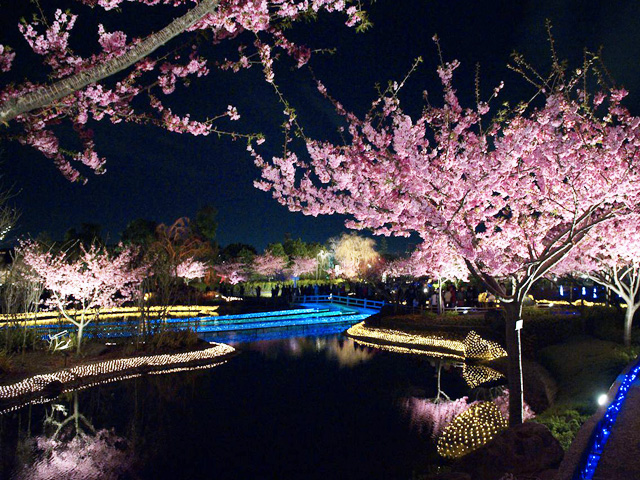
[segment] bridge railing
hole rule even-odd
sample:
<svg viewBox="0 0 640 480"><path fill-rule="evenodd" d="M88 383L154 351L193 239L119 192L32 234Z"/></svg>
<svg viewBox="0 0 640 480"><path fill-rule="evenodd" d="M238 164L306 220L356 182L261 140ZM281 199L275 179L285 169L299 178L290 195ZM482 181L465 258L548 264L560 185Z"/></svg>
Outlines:
<svg viewBox="0 0 640 480"><path fill-rule="evenodd" d="M333 303L348 306L372 309L380 310L386 303L385 301L371 300L348 296L344 296L329 294L327 295L301 295L294 298L294 303Z"/></svg>

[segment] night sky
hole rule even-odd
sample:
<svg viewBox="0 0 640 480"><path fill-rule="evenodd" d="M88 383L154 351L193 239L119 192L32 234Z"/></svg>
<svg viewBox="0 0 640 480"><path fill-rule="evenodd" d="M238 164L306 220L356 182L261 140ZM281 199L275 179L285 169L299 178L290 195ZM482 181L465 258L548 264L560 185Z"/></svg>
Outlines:
<svg viewBox="0 0 640 480"><path fill-rule="evenodd" d="M433 99L439 91L435 70L438 61L432 35L439 34L446 59L458 59L463 63L454 83L463 97L472 98L475 63L481 63L481 81L485 98L500 80L506 81L503 98L520 99L534 91L506 67L511 51L518 50L543 71L550 63L544 24L546 18L552 20L558 52L578 67L584 48L604 47L604 60L616 82L631 91L627 104L634 114L640 114L640 2L567 0L525 1L379 0L368 8L375 27L361 35L343 25L344 16L323 17L315 24L297 26L288 36L313 48L338 48L334 56L312 56L311 66L333 96L351 110L363 115L375 95L374 84L402 78L418 55L426 60L410 81L402 98L406 111L420 112L422 90L429 90ZM68 183L49 161L29 148L10 142L1 142L2 182L17 192L14 203L23 212L13 237L45 231L60 239L66 230L87 221L100 224L113 241L129 221L140 217L168 223L182 216L194 216L198 208L208 203L218 208L218 242L223 245L234 242L250 243L261 249L269 242L281 241L286 231L305 240L321 242L344 231L343 217L314 218L288 212L266 193L253 188L252 183L259 175L242 141L172 134L152 127L94 122L98 152L107 158L107 173L98 177L90 173L87 185ZM194 119L223 112L228 104L237 106L242 118L239 122L219 124L243 132L263 132L268 138L260 151L263 155L278 154L283 144L278 125L283 122L282 108L257 67L237 74L215 72L166 98L177 114L191 112ZM297 111L308 136L333 139L340 122L329 105L317 92L307 70L292 70L288 60L276 66L276 80ZM99 17L108 31L119 29L141 35L169 22L176 9L125 5L122 12ZM0 0L0 43L12 45L19 53L14 69L29 78L42 73L20 63L29 56L17 32L17 20L33 8L26 0ZM83 18L94 13L77 2L41 0L48 12L70 5L90 34L80 33L86 44L97 52L96 21ZM233 51L238 41L231 44L208 49L219 58ZM390 249L403 250L407 242L391 242ZM0 86L7 80L0 74Z"/></svg>

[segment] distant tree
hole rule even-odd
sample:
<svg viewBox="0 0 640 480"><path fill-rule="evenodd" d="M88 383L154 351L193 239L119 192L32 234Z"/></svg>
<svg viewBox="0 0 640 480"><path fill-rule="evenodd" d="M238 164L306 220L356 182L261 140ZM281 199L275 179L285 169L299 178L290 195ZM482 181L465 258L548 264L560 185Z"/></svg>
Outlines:
<svg viewBox="0 0 640 480"><path fill-rule="evenodd" d="M90 247L93 244L97 244L104 245L105 243L102 234L102 226L98 224L89 222L83 222L78 230L75 228L71 228L65 233L64 240L64 244L68 247L75 243L80 244L86 248Z"/></svg>
<svg viewBox="0 0 640 480"><path fill-rule="evenodd" d="M248 265L241 260L236 260L234 261L224 262L213 267L214 270L220 278L222 282L228 283L234 285L248 280L248 275L247 273Z"/></svg>
<svg viewBox="0 0 640 480"><path fill-rule="evenodd" d="M289 269L289 271L292 277L299 277L304 274L311 273L316 271L318 264L318 260L314 257L294 257L291 262Z"/></svg>
<svg viewBox="0 0 640 480"><path fill-rule="evenodd" d="M356 234L344 234L333 242L333 253L335 264L340 266L340 274L350 279L362 278L367 275L367 270L374 268L380 260L380 256L375 249L376 240L359 236Z"/></svg>
<svg viewBox="0 0 640 480"><path fill-rule="evenodd" d="M278 242L279 243L271 243L267 245L266 251L271 253L272 255L284 258L288 258L288 256L285 251L282 243Z"/></svg>
<svg viewBox="0 0 640 480"><path fill-rule="evenodd" d="M194 224L193 225L196 232L199 235L205 240L212 242L215 240L218 224L216 219L218 212L216 208L210 205L205 205L197 211Z"/></svg>
<svg viewBox="0 0 640 480"><path fill-rule="evenodd" d="M153 243L155 239L155 235L158 225L156 221L140 218L138 218L129 222L122 233L121 236L122 241L126 244L132 244L147 247Z"/></svg>
<svg viewBox="0 0 640 480"><path fill-rule="evenodd" d="M36 272L51 295L48 303L62 314L64 318L77 327L77 353L81 352L83 333L86 326L98 316L99 312L94 309L121 305L135 298L140 284L147 274L147 265L135 267L134 262L137 252L135 248L121 246L120 253L112 256L104 247L93 244L87 249L80 244L80 254L76 256L63 251L57 254L45 250L32 241L21 242L19 249L25 264ZM78 310L79 314L71 314L70 309Z"/></svg>
<svg viewBox="0 0 640 480"><path fill-rule="evenodd" d="M254 257L252 267L255 273L270 278L282 272L288 262L282 257L276 256L267 251L266 253Z"/></svg>
<svg viewBox="0 0 640 480"><path fill-rule="evenodd" d="M257 255L257 250L251 245L240 243L233 243L223 247L220 253L220 256L223 261L229 261L240 257L249 264L255 255Z"/></svg>
<svg viewBox="0 0 640 480"><path fill-rule="evenodd" d="M580 244L559 264L555 266L553 272L559 275L569 274L585 277L613 291L623 300L626 306L623 339L626 346L631 346L633 319L640 306L640 215L632 215L622 219L615 219L599 225L590 231L586 239Z"/></svg>

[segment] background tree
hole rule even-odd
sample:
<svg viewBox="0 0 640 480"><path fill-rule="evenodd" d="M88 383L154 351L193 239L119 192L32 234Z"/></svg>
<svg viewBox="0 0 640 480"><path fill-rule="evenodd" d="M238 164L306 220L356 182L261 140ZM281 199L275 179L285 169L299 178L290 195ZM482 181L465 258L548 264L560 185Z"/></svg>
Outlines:
<svg viewBox="0 0 640 480"><path fill-rule="evenodd" d="M366 275L368 270L374 267L379 262L380 257L375 248L375 240L370 238L361 237L356 234L345 234L331 242L334 259L335 264L340 266L340 274L350 279L362 278Z"/></svg>
<svg viewBox="0 0 640 480"><path fill-rule="evenodd" d="M631 331L635 314L640 307L640 238L638 234L640 230L640 215L632 215L621 219L614 219L599 225L590 232L586 239L552 270L559 275L572 274L585 277L611 290L621 298L626 304L623 339L626 346L631 346Z"/></svg>
<svg viewBox="0 0 640 480"><path fill-rule="evenodd" d="M264 254L254 257L252 265L253 271L259 275L270 278L281 273L287 264L286 258L279 257L274 255L269 252L265 252Z"/></svg>
<svg viewBox="0 0 640 480"><path fill-rule="evenodd" d="M158 226L157 222L147 219L139 218L131 221L127 224L121 235L121 239L123 243L137 245L147 249L155 240L155 233Z"/></svg>
<svg viewBox="0 0 640 480"><path fill-rule="evenodd" d="M81 245L79 256L71 255L66 252L54 254L50 251L45 251L33 241L22 242L19 249L26 265L33 269L40 277L45 287L51 295L47 303L58 310L65 319L77 327L77 353L81 352L83 333L86 326L98 317L100 308L119 306L135 298L139 285L147 274L147 265L135 267L134 262L137 252L132 247L121 247L120 254L112 255L105 248L94 244L88 249ZM70 313L75 308L80 313Z"/></svg>

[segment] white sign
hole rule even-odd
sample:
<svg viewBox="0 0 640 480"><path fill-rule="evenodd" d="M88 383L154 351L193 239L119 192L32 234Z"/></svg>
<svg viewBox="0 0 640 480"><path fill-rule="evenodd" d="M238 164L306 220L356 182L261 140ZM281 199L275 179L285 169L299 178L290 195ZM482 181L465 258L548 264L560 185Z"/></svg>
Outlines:
<svg viewBox="0 0 640 480"><path fill-rule="evenodd" d="M523 327L523 323L524 323L522 319L518 320L516 322L515 330L518 331L522 329Z"/></svg>

